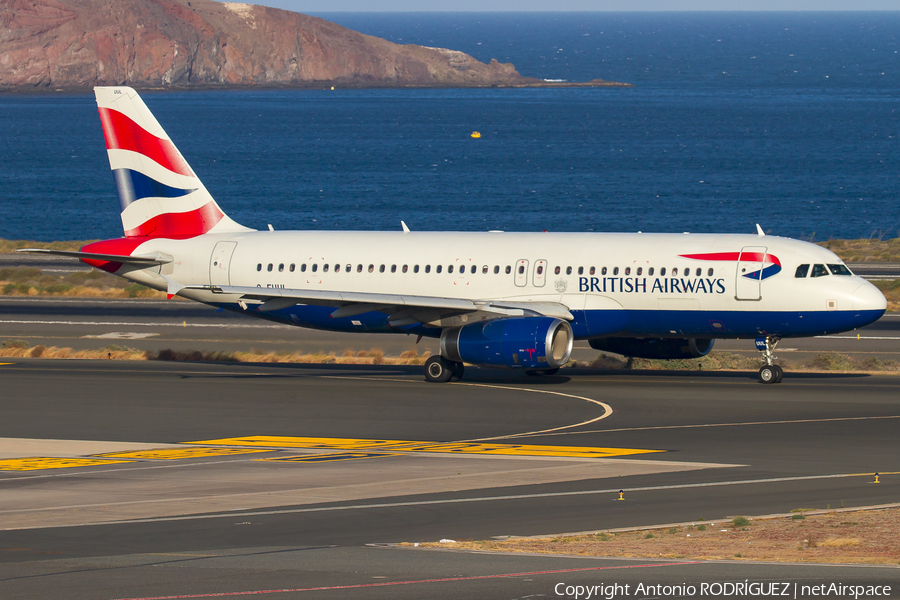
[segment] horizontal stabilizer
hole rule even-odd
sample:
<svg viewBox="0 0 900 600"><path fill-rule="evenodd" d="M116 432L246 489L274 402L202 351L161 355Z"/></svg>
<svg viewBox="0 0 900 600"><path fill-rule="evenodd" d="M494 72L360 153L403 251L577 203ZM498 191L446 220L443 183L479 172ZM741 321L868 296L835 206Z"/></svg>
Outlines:
<svg viewBox="0 0 900 600"><path fill-rule="evenodd" d="M74 251L66 251L46 249L17 249L16 252L53 255L76 258L86 260L107 261L146 266L167 264L174 260L169 257L163 257L156 252L156 255L138 256L132 256L94 253Z"/></svg>

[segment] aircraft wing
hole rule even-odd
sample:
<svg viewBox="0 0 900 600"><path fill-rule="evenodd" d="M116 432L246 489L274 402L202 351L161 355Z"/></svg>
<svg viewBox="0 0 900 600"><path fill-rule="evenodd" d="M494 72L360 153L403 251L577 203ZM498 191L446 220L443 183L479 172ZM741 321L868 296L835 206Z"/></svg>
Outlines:
<svg viewBox="0 0 900 600"><path fill-rule="evenodd" d="M248 301L261 303L255 308L261 312L286 308L298 304L332 306L336 310L330 315L334 318L350 317L367 312L380 311L390 315L390 322L397 326L410 324L434 322L443 318L482 311L503 316L550 316L570 320L574 318L566 306L558 303L487 300L471 300L440 297L354 292L232 286L190 286L186 288L170 289L170 293L177 293L182 289L201 289L217 294L238 295L242 303Z"/></svg>

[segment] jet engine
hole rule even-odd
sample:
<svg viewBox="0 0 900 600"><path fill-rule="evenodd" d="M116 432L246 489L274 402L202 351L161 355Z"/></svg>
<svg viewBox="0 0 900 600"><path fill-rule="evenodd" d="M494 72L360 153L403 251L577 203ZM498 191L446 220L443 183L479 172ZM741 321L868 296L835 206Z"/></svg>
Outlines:
<svg viewBox="0 0 900 600"><path fill-rule="evenodd" d="M630 338L597 338L589 340L589 344L594 349L636 358L657 359L684 359L699 358L706 355L712 350L715 340L707 338L646 338L642 339Z"/></svg>
<svg viewBox="0 0 900 600"><path fill-rule="evenodd" d="M504 318L444 329L440 338L441 356L452 361L484 365L531 369L556 369L566 364L572 353L574 338L572 328L565 320L548 317L516 317Z"/></svg>

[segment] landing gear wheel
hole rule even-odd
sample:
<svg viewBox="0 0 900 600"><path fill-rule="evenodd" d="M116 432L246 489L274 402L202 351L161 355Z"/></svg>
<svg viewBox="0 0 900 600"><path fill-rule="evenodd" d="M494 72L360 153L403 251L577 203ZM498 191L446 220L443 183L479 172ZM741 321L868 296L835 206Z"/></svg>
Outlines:
<svg viewBox="0 0 900 600"><path fill-rule="evenodd" d="M526 375L531 376L551 376L556 374L559 370L559 368L553 368L551 369L529 370L525 371Z"/></svg>
<svg viewBox="0 0 900 600"><path fill-rule="evenodd" d="M773 365L773 367L777 372L776 376L775 383L781 383L784 375L784 371L783 368L778 365Z"/></svg>
<svg viewBox="0 0 900 600"><path fill-rule="evenodd" d="M465 370L464 364L461 362L451 362L452 373L450 381L459 381L463 377Z"/></svg>
<svg viewBox="0 0 900 600"><path fill-rule="evenodd" d="M769 384L776 383L777 375L777 368L773 365L765 365L760 368L758 373L760 381L765 384Z"/></svg>
<svg viewBox="0 0 900 600"><path fill-rule="evenodd" d="M427 382L432 382L441 383L449 381L454 374L455 371L453 367L454 363L440 356L432 356L426 362L424 366L425 378Z"/></svg>

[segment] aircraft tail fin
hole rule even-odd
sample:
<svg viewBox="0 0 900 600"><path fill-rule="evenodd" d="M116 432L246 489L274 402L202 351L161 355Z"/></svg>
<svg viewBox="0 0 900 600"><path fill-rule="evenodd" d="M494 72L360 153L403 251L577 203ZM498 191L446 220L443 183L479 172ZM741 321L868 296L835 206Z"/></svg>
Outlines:
<svg viewBox="0 0 900 600"><path fill-rule="evenodd" d="M236 223L222 211L147 107L136 91L128 87L94 87L110 163L119 197L123 226L126 237L146 237L187 238L208 233L252 231Z"/></svg>

